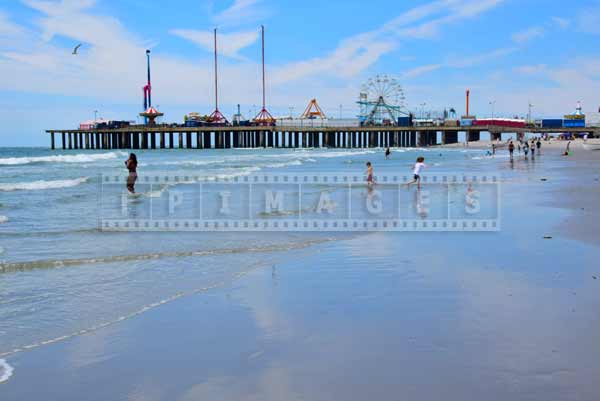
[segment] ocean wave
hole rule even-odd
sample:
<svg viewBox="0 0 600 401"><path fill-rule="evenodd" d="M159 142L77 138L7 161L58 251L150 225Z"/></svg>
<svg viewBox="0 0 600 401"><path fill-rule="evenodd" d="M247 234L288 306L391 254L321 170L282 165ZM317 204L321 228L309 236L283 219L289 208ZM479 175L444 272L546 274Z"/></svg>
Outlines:
<svg viewBox="0 0 600 401"><path fill-rule="evenodd" d="M64 341L76 337L92 333L104 328L120 323L143 314L156 308L181 298L189 296L204 293L227 285L232 281L229 278L223 281L210 285L192 289L188 291L181 291L177 292L172 295L152 303L145 305L140 308L111 320L101 322L89 327L74 331L64 335L35 342L13 348L12 350L0 351L0 358L5 357L44 346ZM287 245L277 245L260 248L248 248L241 250L229 250L232 251L251 252L282 251L296 249L301 249L319 244L337 240L333 237L309 240L299 243L291 243ZM263 263L255 263L250 265L245 269L234 274L232 279L237 280L254 271L267 266ZM12 367L5 362L4 359L0 359L0 376L2 373L2 366L4 366L6 376L5 381L12 375ZM193 254L206 254L206 252L193 252ZM4 381L0 377L0 382ZM182 253L184 257L186 253Z"/></svg>
<svg viewBox="0 0 600 401"><path fill-rule="evenodd" d="M247 253L257 253L287 251L296 249L300 249L321 243L334 240L334 238L326 238L324 239L313 239L298 243L290 243L279 245L272 245L261 247L251 247L225 248L201 251L195 250L189 251L167 252L162 252L143 254L121 255L115 255L102 257L71 259L30 261L24 262L10 262L0 263L0 273L8 273L41 269L47 269L67 267L79 265L85 265L152 260L168 258L195 257Z"/></svg>
<svg viewBox="0 0 600 401"><path fill-rule="evenodd" d="M115 159L120 156L126 156L127 154L123 152L108 152L110 153L90 154L60 155L32 157L22 157L0 158L0 165L19 165L37 163L86 163L98 161Z"/></svg>
<svg viewBox="0 0 600 401"><path fill-rule="evenodd" d="M8 217L6 216L0 215L0 224L5 223L8 221Z"/></svg>
<svg viewBox="0 0 600 401"><path fill-rule="evenodd" d="M0 359L0 383L7 381L12 375L13 373L13 369L4 359Z"/></svg>
<svg viewBox="0 0 600 401"><path fill-rule="evenodd" d="M30 182L26 182L10 183L0 184L0 191L35 190L42 190L62 188L73 187L84 183L88 181L90 177L81 177L81 178L66 180L62 180L46 181L42 180Z"/></svg>
<svg viewBox="0 0 600 401"><path fill-rule="evenodd" d="M291 166L298 166L303 164L302 161L298 160L293 160L295 161L277 163L267 164L260 167L271 168L281 168Z"/></svg>

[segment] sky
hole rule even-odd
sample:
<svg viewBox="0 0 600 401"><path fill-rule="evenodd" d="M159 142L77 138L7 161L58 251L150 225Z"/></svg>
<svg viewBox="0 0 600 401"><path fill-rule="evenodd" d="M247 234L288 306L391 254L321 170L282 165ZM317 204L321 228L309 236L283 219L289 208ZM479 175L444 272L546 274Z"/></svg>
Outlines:
<svg viewBox="0 0 600 401"><path fill-rule="evenodd" d="M452 107L461 115L465 112L465 89L471 90L471 113L481 117L526 115L531 102L533 117L558 117L574 111L577 102L581 100L584 111L599 111L600 95L600 0L582 0L568 4L560 0L370 0L353 0L304 3L288 0L174 0L166 3L135 0L3 0L0 5L0 146L47 146L48 139L43 130L74 128L82 121L99 117L118 120L135 120L143 107L143 88L146 78L146 49L151 49L153 105L165 113L164 121L181 122L187 112L211 113L214 109L213 29L218 28L219 76L219 109L230 118L239 103L243 114L248 117L261 109L261 70L260 25L265 26L267 90L267 108L275 116L299 115L314 97L330 117L357 117L357 102L362 85L377 74L395 78L403 88L408 109L420 113L421 109L437 111ZM77 55L71 54L77 43L82 43Z"/></svg>

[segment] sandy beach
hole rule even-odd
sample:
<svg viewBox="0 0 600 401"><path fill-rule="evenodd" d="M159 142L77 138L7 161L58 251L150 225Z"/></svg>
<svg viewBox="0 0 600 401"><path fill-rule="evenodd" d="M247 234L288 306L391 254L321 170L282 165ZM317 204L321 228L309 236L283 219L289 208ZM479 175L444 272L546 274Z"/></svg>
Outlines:
<svg viewBox="0 0 600 401"><path fill-rule="evenodd" d="M600 332L596 317L600 306L597 227L600 217L597 208L600 152L583 151L576 143L570 157L561 156L561 143L544 145L536 160L517 155L511 164L505 151L468 162L502 174L502 228L499 232L461 233L430 232L330 234L323 239L294 249L277 250L245 256L243 269L230 274L224 269L202 288L182 287L176 281L189 275L197 262L165 271L166 286L179 285L177 293L141 313L82 334L5 355L3 372L12 374L0 387L2 400L235 400L361 400L374 397L384 400L478 400L592 400L600 393L600 386L595 379L600 373L600 354L595 344ZM233 256L219 255L200 264L239 263ZM142 262L146 271L170 264L170 259ZM60 269L63 275L78 271L78 267Z"/></svg>

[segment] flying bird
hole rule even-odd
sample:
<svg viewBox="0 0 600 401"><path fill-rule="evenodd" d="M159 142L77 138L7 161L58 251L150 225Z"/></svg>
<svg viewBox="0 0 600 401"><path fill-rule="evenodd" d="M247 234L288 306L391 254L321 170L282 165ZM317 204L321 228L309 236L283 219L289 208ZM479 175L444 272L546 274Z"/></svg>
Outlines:
<svg viewBox="0 0 600 401"><path fill-rule="evenodd" d="M78 54L78 50L82 45L80 42L79 44L74 47L76 48L74 48L72 53L73 55L77 55Z"/></svg>

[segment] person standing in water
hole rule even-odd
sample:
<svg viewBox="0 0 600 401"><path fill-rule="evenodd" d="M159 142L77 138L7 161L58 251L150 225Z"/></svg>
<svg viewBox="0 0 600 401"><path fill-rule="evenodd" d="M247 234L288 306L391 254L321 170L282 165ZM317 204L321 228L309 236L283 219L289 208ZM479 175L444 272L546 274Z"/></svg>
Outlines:
<svg viewBox="0 0 600 401"><path fill-rule="evenodd" d="M129 173L127 180L127 189L129 193L134 194L135 190L134 186L137 179L137 166L138 164L136 155L133 153L131 153L127 161L125 161L126 168L128 169Z"/></svg>
<svg viewBox="0 0 600 401"><path fill-rule="evenodd" d="M529 146L527 141L526 140L523 146L523 151L526 158L528 157L529 150Z"/></svg>
<svg viewBox="0 0 600 401"><path fill-rule="evenodd" d="M514 148L514 144L512 140L511 140L508 145L508 148L511 161L513 158Z"/></svg>
<svg viewBox="0 0 600 401"><path fill-rule="evenodd" d="M536 142L536 146L538 153L539 156L541 153L541 141L539 137L538 137Z"/></svg>
<svg viewBox="0 0 600 401"><path fill-rule="evenodd" d="M426 166L424 162L425 158L421 156L417 158L417 159L413 169L413 181L407 183L407 187L408 187L413 183L417 183L417 188L420 189L420 185L421 177L420 178L421 170Z"/></svg>
<svg viewBox="0 0 600 401"><path fill-rule="evenodd" d="M367 162L366 164L367 168L367 173L366 171L367 179L367 184L370 188L371 187L375 184L373 176L373 168L371 162Z"/></svg>
<svg viewBox="0 0 600 401"><path fill-rule="evenodd" d="M390 158L391 154L390 148L388 146L385 151L385 158L388 159Z"/></svg>
<svg viewBox="0 0 600 401"><path fill-rule="evenodd" d="M536 148L534 138L533 140L532 138L530 147L532 158L536 157L535 156L535 152Z"/></svg>

